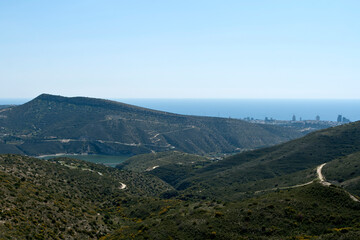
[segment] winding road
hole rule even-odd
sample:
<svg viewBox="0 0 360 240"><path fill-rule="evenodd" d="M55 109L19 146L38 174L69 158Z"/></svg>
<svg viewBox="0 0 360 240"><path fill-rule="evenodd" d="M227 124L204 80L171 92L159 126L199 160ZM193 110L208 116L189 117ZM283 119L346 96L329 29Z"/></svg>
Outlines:
<svg viewBox="0 0 360 240"><path fill-rule="evenodd" d="M330 183L325 181L325 178L322 174L322 168L327 164L325 163L322 164L317 167L317 173L318 179L321 181L319 182L325 186L329 186L332 184Z"/></svg>
<svg viewBox="0 0 360 240"><path fill-rule="evenodd" d="M321 181L319 182L325 186L329 186L332 184L330 183L325 181L325 178L322 173L322 168L327 164L325 163L317 167L317 171L318 179ZM359 202L359 199L358 199L354 196L345 190L344 190L349 196L353 201Z"/></svg>
<svg viewBox="0 0 360 240"><path fill-rule="evenodd" d="M331 184L331 183L326 181L326 179L322 173L322 170L326 163L324 163L316 167L317 178L323 186L325 186L329 187ZM308 185L318 180L314 180L303 184L301 184L285 187L280 187L263 190L257 191L254 193L257 194L261 192L271 191L276 190L281 190L290 189L294 188L301 187ZM349 196L352 200L356 202L360 202L357 198L348 192L344 189L343 189Z"/></svg>

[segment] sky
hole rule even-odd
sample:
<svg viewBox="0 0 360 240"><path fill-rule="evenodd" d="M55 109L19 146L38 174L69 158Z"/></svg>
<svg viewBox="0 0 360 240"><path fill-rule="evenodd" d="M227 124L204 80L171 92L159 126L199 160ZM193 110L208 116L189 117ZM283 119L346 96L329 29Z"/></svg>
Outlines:
<svg viewBox="0 0 360 240"><path fill-rule="evenodd" d="M175 1L141 0L85 0L69 1L5 0L0 2L0 98L32 98L42 93L70 96L84 96L106 98L170 98L309 99L360 99L360 1L316 0L289 1L247 0L182 0Z"/></svg>

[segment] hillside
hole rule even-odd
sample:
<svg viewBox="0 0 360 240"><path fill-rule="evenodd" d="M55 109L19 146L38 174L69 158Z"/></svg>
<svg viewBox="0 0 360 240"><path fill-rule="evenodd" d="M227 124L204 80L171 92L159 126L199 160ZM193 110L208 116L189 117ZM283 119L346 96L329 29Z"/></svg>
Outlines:
<svg viewBox="0 0 360 240"><path fill-rule="evenodd" d="M341 189L326 187L316 183L304 187L277 192L239 202L201 201L184 203L180 202L163 210L162 215L155 215L137 224L133 224L119 229L105 237L106 240L125 239L245 239L257 239L261 240L276 239L350 239L360 239L360 226L357 220L360 219L360 204L353 201Z"/></svg>
<svg viewBox="0 0 360 240"><path fill-rule="evenodd" d="M122 163L116 166L119 169L128 170L138 172L148 172L148 173L158 177L173 186L175 186L180 181L190 176L192 172L207 165L212 163L215 160L209 160L211 159L197 155L174 151L167 151L169 152L164 152L144 154L134 156L128 159Z"/></svg>
<svg viewBox="0 0 360 240"><path fill-rule="evenodd" d="M189 116L175 114L147 109L112 101L81 97L69 98L43 94L29 102L22 105L3 110L0 114L0 153L19 153L31 155L62 153L90 153L114 155L119 154L136 154L157 151L175 150L198 154L235 152L240 150L258 148L272 145L302 136L300 132L292 129L276 126L249 123L241 120L221 118Z"/></svg>
<svg viewBox="0 0 360 240"><path fill-rule="evenodd" d="M97 239L121 225L132 220L142 211L142 217L146 217L148 211L143 209L142 204L147 204L155 206L165 204L160 201L154 202L153 198L172 189L169 185L155 177L138 173L129 172L77 160L60 158L47 161L16 155L0 155L0 191L1 195L0 202L0 239L11 239L15 236L23 240L26 236L41 239L75 238L80 239Z"/></svg>
<svg viewBox="0 0 360 240"><path fill-rule="evenodd" d="M3 109L5 109L13 106L15 105L0 105L0 110Z"/></svg>
<svg viewBox="0 0 360 240"><path fill-rule="evenodd" d="M336 185L340 186L357 195L360 195L360 151L352 154L341 157L332 161L325 165L323 169L323 173L327 181L328 181Z"/></svg>
<svg viewBox="0 0 360 240"><path fill-rule="evenodd" d="M0 239L179 239L358 239L360 235L360 225L356 219L360 219L360 204L349 198L348 194L338 187L326 187L318 183L314 183L307 186L275 192L242 201L227 202L219 200L203 200L175 198L171 199L162 199L163 193L171 191L171 187L155 177L145 174L129 172L77 160L62 158L43 160L16 155L0 155Z"/></svg>
<svg viewBox="0 0 360 240"><path fill-rule="evenodd" d="M212 162L208 158L197 155L184 153L185 152L171 151L163 152L144 154L134 156L128 159L117 166L120 169L129 170L137 172L152 171L159 167L163 167L169 165L173 165L175 164L180 166L183 165L188 165L202 163L206 164Z"/></svg>
<svg viewBox="0 0 360 240"><path fill-rule="evenodd" d="M349 124L340 126L311 133L305 137L272 147L241 153L194 170L186 174L184 179L178 180L174 187L181 191L186 190L190 194L205 196L231 198L241 198L246 192L260 190L271 187L300 184L313 180L316 166L360 151L360 122L356 122ZM354 173L354 177L360 176Z"/></svg>

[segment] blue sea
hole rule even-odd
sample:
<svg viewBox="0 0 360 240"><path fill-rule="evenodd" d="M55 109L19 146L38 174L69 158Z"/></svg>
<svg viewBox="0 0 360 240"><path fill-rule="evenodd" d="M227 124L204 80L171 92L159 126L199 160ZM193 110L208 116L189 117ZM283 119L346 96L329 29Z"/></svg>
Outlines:
<svg viewBox="0 0 360 240"><path fill-rule="evenodd" d="M321 120L336 121L338 116L341 115L353 121L360 120L360 100L286 100L242 99L118 99L118 101L153 109L182 114L193 115L237 118L242 119L248 117L262 120L266 117L281 120L291 120L294 114L297 120L315 120L316 116L319 115Z"/></svg>
<svg viewBox="0 0 360 240"><path fill-rule="evenodd" d="M318 114L321 120L336 121L338 116L341 115L353 121L360 120L360 99L356 100L282 100L246 99L111 99L117 101L153 109L181 114L191 115L238 118L241 119L248 117L256 119L265 119L265 117L281 120L291 120L294 114L297 120L314 120ZM0 99L0 105L9 104L21 104L26 102L26 99Z"/></svg>

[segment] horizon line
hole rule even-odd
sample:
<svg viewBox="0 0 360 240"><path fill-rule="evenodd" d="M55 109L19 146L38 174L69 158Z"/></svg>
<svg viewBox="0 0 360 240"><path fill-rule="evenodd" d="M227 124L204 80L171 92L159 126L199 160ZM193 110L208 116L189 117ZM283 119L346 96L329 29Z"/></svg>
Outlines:
<svg viewBox="0 0 360 240"><path fill-rule="evenodd" d="M164 97L110 97L90 96L78 95L70 96L60 95L50 94L48 95L60 96L70 98L76 97L95 98L101 99L116 100L149 100L360 100L360 98L208 98L186 97L182 98L178 97L172 97L168 98ZM41 95L37 95L36 97L18 97L20 98L12 97L9 98L5 97L0 97L0 101L3 100L31 100Z"/></svg>

